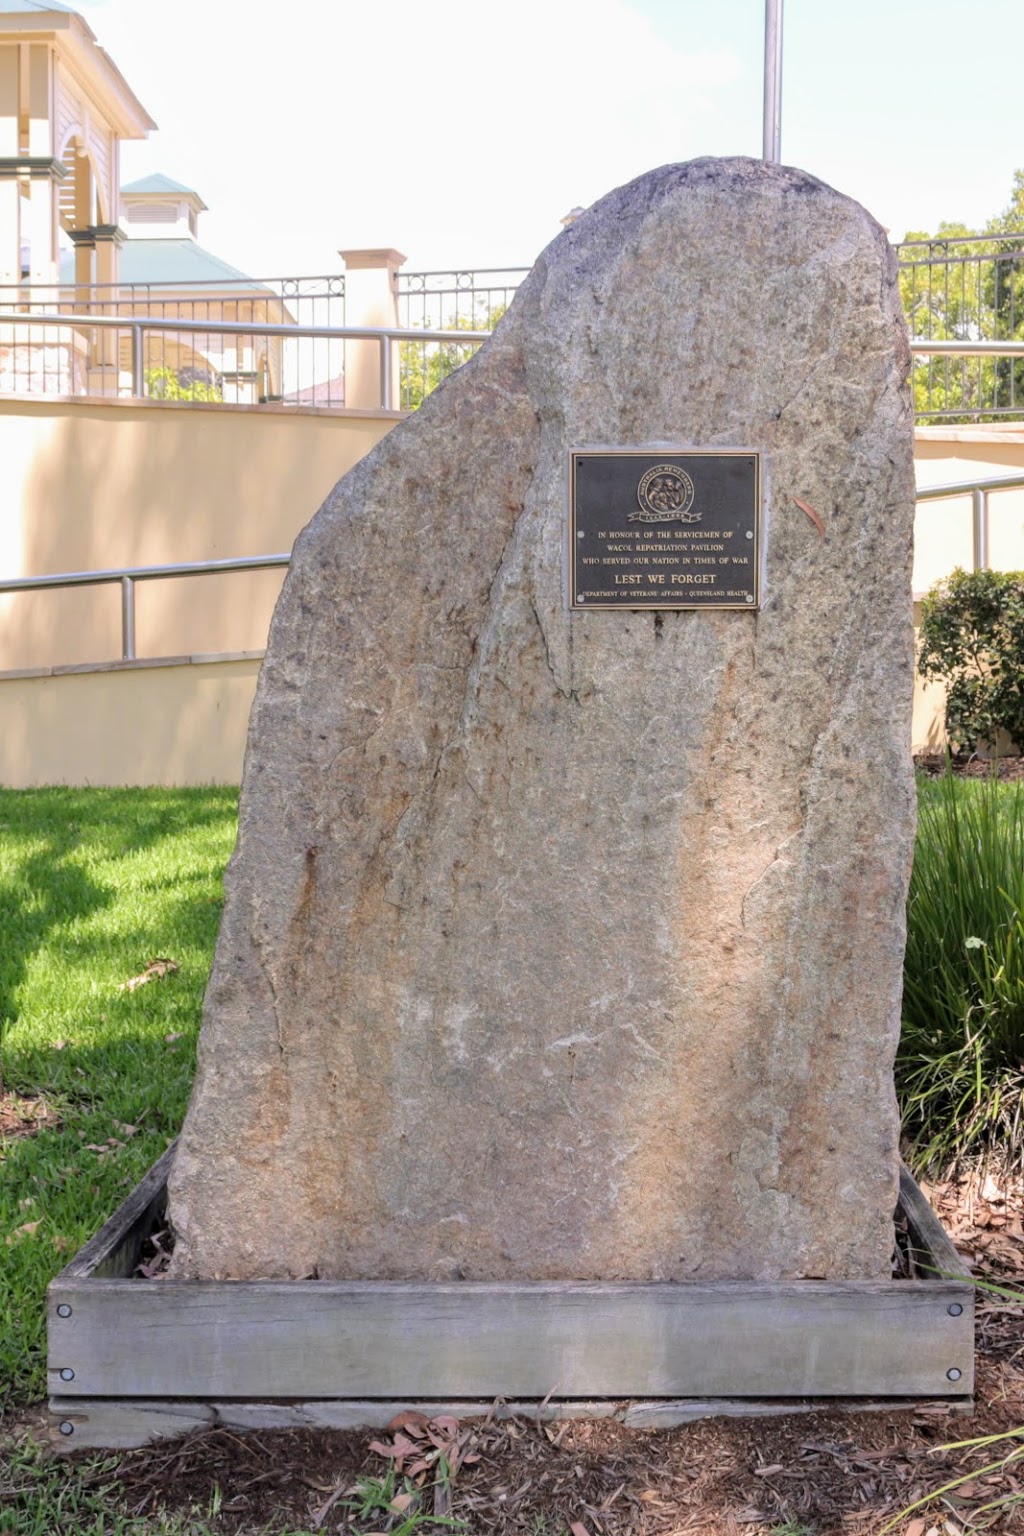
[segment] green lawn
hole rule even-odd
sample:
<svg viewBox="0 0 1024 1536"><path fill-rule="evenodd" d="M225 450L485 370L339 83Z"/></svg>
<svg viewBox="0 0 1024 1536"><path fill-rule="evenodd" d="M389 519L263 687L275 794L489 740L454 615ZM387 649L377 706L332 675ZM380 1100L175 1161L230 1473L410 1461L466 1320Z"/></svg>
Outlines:
<svg viewBox="0 0 1024 1536"><path fill-rule="evenodd" d="M177 1132L187 1104L202 997L220 914L223 870L234 842L237 792L231 788L195 790L80 790L0 791L0 1017L3 1070L7 1091L45 1097L59 1120L38 1135L9 1138L0 1150L0 1391L14 1402L41 1398L44 1393L44 1307L45 1284L106 1218ZM173 958L180 970L131 991L123 987L155 957Z"/></svg>

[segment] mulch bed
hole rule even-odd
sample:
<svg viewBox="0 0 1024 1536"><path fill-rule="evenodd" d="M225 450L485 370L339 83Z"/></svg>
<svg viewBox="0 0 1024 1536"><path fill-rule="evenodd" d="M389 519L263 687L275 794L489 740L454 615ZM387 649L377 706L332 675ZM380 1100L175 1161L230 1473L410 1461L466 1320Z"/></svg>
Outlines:
<svg viewBox="0 0 1024 1536"><path fill-rule="evenodd" d="M285 1527L335 1536L420 1530L430 1536L452 1528L421 1517L459 1521L465 1536L671 1536L689 1532L723 1536L874 1536L902 1509L966 1472L978 1473L969 1483L896 1522L901 1536L965 1536L981 1529L1000 1536L1024 1532L1024 1503L1001 1513L978 1514L982 1506L1006 1494L1024 1493L1024 1436L993 1447L946 1450L947 1443L1024 1427L1024 1310L983 1291L979 1296L977 1410L973 1419L923 1411L797 1414L775 1418L702 1420L673 1430L636 1431L605 1420L545 1425L528 1418L470 1424L411 1417L387 1432L267 1431L242 1436L220 1428L165 1445L120 1455L114 1476L126 1509L136 1515L200 1510L214 1532L232 1536ZM969 1178L934 1185L928 1190L955 1242L982 1281L1024 1286L1024 1182L982 1170ZM360 1511L360 1482L382 1480L396 1467L397 1508ZM1021 1457L993 1473L981 1469L1017 1448ZM437 1477L439 1448L455 1465L453 1477ZM101 1481L112 1481L109 1461Z"/></svg>
<svg viewBox="0 0 1024 1536"><path fill-rule="evenodd" d="M946 754L921 754L914 757L915 768L928 777L941 777L946 773L948 765L954 776L985 779L994 775L1004 781L1014 781L1024 778L1024 756L1007 756L990 759L975 756L947 759Z"/></svg>

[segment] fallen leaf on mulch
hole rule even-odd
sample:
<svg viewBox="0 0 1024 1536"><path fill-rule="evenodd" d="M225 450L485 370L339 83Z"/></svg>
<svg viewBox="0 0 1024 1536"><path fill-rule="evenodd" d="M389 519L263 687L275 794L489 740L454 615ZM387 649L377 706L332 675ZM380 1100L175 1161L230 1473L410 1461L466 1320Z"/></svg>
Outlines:
<svg viewBox="0 0 1024 1536"><path fill-rule="evenodd" d="M1002 1190L990 1173L985 1176L981 1191L981 1198L991 1205L1005 1205L1006 1199L1006 1192Z"/></svg>
<svg viewBox="0 0 1024 1536"><path fill-rule="evenodd" d="M438 1415L430 1419L417 1410L409 1410L396 1415L389 1423L388 1428L393 1433L390 1441L378 1439L370 1442L368 1449L393 1462L395 1471L406 1474L422 1486L428 1472L432 1472L443 1459L447 1469L446 1482L453 1481L460 1467L478 1462L481 1458L472 1448L474 1437L472 1430L461 1430L458 1419L450 1415Z"/></svg>
<svg viewBox="0 0 1024 1536"><path fill-rule="evenodd" d="M939 1215L950 1232L956 1248L980 1282L1015 1293L1024 1289L1024 1234L1021 1224L1019 1190L1014 1197L1016 1209L1003 1216L1001 1206L994 1212L975 1190L954 1185L937 1188L932 1198ZM977 1297L978 1307L983 1309L990 1297L983 1287ZM1012 1302L1012 1296L1001 1296L1003 1307Z"/></svg>
<svg viewBox="0 0 1024 1536"><path fill-rule="evenodd" d="M167 957L157 957L147 964L144 971L122 983L119 989L133 991L155 979L161 979L165 976L177 972L180 968L178 963Z"/></svg>
<svg viewBox="0 0 1024 1536"><path fill-rule="evenodd" d="M163 1274L169 1267L173 1246L170 1230L164 1229L153 1233L145 1240L141 1261L136 1265L135 1273L143 1278L151 1279Z"/></svg>
<svg viewBox="0 0 1024 1536"><path fill-rule="evenodd" d="M54 1126L58 1119L56 1112L41 1098L23 1097L13 1093L0 1095L0 1139L34 1135L45 1126Z"/></svg>
<svg viewBox="0 0 1024 1536"><path fill-rule="evenodd" d="M1009 755L990 759L973 756L966 758L954 758L951 765L953 776L963 778L987 778L994 775L1003 781L1013 781L1024 778L1024 756ZM935 778L944 776L947 770L947 759L945 753L921 753L914 756L915 768L929 777Z"/></svg>

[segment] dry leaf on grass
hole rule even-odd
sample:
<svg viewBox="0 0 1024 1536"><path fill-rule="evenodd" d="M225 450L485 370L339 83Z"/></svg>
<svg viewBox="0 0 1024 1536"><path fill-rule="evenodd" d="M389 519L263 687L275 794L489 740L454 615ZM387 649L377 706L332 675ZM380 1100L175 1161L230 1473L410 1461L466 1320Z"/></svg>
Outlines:
<svg viewBox="0 0 1024 1536"><path fill-rule="evenodd" d="M15 1242L24 1237L33 1235L41 1224L41 1218L37 1220L25 1223L11 1232L5 1241L5 1246L13 1246Z"/></svg>
<svg viewBox="0 0 1024 1536"><path fill-rule="evenodd" d="M133 991L155 979L160 979L179 970L179 964L168 957L157 957L150 961L141 973L130 978L120 986L119 990L126 990Z"/></svg>

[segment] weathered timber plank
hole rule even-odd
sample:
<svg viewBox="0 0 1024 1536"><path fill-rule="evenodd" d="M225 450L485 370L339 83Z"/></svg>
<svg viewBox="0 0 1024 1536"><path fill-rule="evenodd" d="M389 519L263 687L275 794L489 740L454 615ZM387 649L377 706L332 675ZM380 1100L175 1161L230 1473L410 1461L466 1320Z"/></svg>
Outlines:
<svg viewBox="0 0 1024 1536"><path fill-rule="evenodd" d="M899 1209L907 1220L909 1235L919 1267L927 1273L946 1279L961 1279L969 1284L971 1278L969 1270L942 1225L910 1170L901 1164L900 1174Z"/></svg>
<svg viewBox="0 0 1024 1536"><path fill-rule="evenodd" d="M699 1397L934 1396L972 1391L973 1345L968 1288L957 1282L714 1284L463 1283L78 1281L62 1278L50 1284L50 1388L56 1395L162 1397L484 1398ZM71 1306L71 1317L56 1316L59 1306Z"/></svg>
<svg viewBox="0 0 1024 1536"><path fill-rule="evenodd" d="M174 1438L217 1423L216 1413L211 1405L195 1402L173 1403L51 1398L49 1405L50 1419L48 1433L53 1450L66 1453L92 1448L128 1450L165 1438Z"/></svg>
<svg viewBox="0 0 1024 1536"><path fill-rule="evenodd" d="M95 1235L56 1278L55 1285L69 1279L106 1278L128 1278L134 1273L142 1246L165 1209L167 1182L175 1148L172 1144Z"/></svg>
<svg viewBox="0 0 1024 1536"><path fill-rule="evenodd" d="M670 1428L707 1417L759 1417L822 1412L822 1402L701 1399L657 1402L587 1401L506 1401L495 1403L456 1400L398 1401L215 1402L56 1398L50 1401L50 1437L56 1450L73 1451L91 1448L129 1449L215 1425L238 1432L287 1428L348 1429L385 1427L399 1410L413 1408L430 1416L445 1413L465 1421L522 1417L541 1422L610 1418L636 1429ZM962 1398L932 1401L860 1398L829 1400L827 1411L862 1412L911 1410L942 1415L971 1412L972 1399Z"/></svg>
<svg viewBox="0 0 1024 1536"><path fill-rule="evenodd" d="M825 1412L857 1413L910 1411L945 1416L953 1414L972 1414L974 1405L973 1398L967 1397L928 1400L887 1397L879 1399L859 1397L829 1399L826 1404L819 1400L795 1400L711 1399L662 1402L637 1402L630 1405L620 1419L628 1428L643 1429L671 1428L703 1418L772 1417Z"/></svg>

